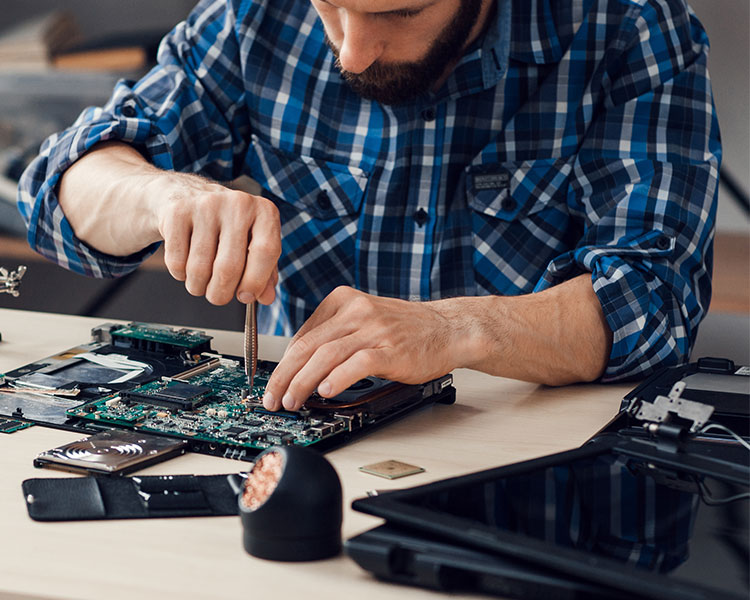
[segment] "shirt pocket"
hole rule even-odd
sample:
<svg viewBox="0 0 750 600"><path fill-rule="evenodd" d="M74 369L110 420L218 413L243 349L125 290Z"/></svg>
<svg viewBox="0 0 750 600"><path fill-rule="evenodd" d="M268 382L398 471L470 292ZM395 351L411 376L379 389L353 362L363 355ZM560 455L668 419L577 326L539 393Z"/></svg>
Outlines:
<svg viewBox="0 0 750 600"><path fill-rule="evenodd" d="M335 163L307 156L297 156L275 147L253 134L247 158L252 177L266 190L276 198L294 206L298 210L304 211L315 219L326 220L356 216L360 210L368 180L367 173L357 167Z"/></svg>
<svg viewBox="0 0 750 600"><path fill-rule="evenodd" d="M568 178L572 170L572 158L561 158L491 164L473 165L467 168L466 185L467 203L472 210L487 216L509 222L522 219L527 216L565 201Z"/></svg>
<svg viewBox="0 0 750 600"><path fill-rule="evenodd" d="M518 162L475 164L466 168L466 199L470 212L475 278L482 293L497 294L531 293L552 259L575 246L576 228L567 205L568 179L572 170L573 158L563 159L546 159Z"/></svg>

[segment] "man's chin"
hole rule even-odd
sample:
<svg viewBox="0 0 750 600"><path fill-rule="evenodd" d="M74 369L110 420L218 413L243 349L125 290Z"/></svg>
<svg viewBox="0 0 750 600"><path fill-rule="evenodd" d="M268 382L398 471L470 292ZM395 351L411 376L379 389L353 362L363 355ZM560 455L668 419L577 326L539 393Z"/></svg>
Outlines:
<svg viewBox="0 0 750 600"><path fill-rule="evenodd" d="M401 104L412 101L424 94L431 88L433 81L430 73L421 72L417 69L406 70L402 68L399 76L394 73L389 73L381 67L379 72L371 72L364 75L355 74L341 70L342 77L354 92L363 98L387 105Z"/></svg>

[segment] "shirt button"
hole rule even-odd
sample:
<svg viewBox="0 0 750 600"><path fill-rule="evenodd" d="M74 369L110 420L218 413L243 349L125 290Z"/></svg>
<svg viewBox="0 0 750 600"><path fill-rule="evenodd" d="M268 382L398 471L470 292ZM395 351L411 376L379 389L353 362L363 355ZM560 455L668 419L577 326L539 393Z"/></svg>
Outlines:
<svg viewBox="0 0 750 600"><path fill-rule="evenodd" d="M656 241L656 245L658 249L663 250L668 250L671 246L671 242L668 236L663 235L659 237Z"/></svg>
<svg viewBox="0 0 750 600"><path fill-rule="evenodd" d="M321 210L326 211L330 209L332 205L329 197L326 191L322 191L317 195L316 200L317 205Z"/></svg>
<svg viewBox="0 0 750 600"><path fill-rule="evenodd" d="M421 114L421 115L424 120L425 121L429 122L435 120L436 116L436 111L434 107L430 107L425 109L424 109Z"/></svg>
<svg viewBox="0 0 750 600"><path fill-rule="evenodd" d="M512 197L508 196L503 198L501 202L501 209L504 211L509 212L514 210L516 206L516 201Z"/></svg>
<svg viewBox="0 0 750 600"><path fill-rule="evenodd" d="M127 105L123 106L122 111L121 110L123 116L127 118L132 118L136 116L136 112L135 108L131 105Z"/></svg>
<svg viewBox="0 0 750 600"><path fill-rule="evenodd" d="M413 217L418 226L421 227L426 223L429 217L427 211L423 208L419 208L413 215Z"/></svg>

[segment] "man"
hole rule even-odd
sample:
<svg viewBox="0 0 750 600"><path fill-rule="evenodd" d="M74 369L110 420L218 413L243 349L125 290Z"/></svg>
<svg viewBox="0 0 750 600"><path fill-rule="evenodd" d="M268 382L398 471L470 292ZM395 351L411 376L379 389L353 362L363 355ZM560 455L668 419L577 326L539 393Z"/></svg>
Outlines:
<svg viewBox="0 0 750 600"><path fill-rule="evenodd" d="M161 43L158 66L138 83L120 82L106 108L86 110L73 127L49 139L22 179L19 198L33 247L71 269L97 276L116 276L133 269L163 240L167 269L193 293L216 303L260 301L263 331L296 335L268 385L265 406L297 410L313 390L331 397L368 374L417 383L459 367L550 384L640 376L659 366L685 360L709 301L713 228L720 147L706 68L708 39L682 0L206 0ZM222 186L244 173L266 189L265 199Z"/></svg>

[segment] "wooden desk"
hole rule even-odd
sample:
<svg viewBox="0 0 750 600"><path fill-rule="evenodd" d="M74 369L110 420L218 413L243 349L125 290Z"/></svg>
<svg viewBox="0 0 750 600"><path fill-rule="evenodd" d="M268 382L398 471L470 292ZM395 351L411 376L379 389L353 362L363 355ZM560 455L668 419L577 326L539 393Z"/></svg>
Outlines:
<svg viewBox="0 0 750 600"><path fill-rule="evenodd" d="M337 598L374 599L447 597L432 592L378 582L345 556L311 563L282 563L259 560L246 554L242 546L239 517L160 519L38 523L28 517L20 488L23 479L71 475L36 469L31 464L36 453L79 438L79 434L36 426L0 438L0 598L151 598L210 599L223 598ZM343 532L345 539L376 525L379 520L350 510L350 502L370 490L407 487L579 446L614 415L623 396L633 385L578 385L553 389L464 370L456 371L457 404L424 409L347 446L327 454L342 479L345 505ZM0 373L89 339L90 328L104 320L0 309ZM246 463L192 453L141 471L146 474L227 473L247 469ZM392 482L357 471L361 465L393 458L425 467L425 473ZM211 331L215 350L241 355L242 335L236 332ZM260 343L261 357L278 360L287 340L263 336Z"/></svg>

